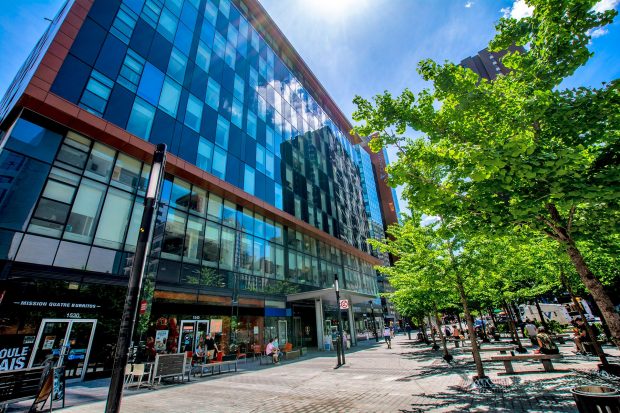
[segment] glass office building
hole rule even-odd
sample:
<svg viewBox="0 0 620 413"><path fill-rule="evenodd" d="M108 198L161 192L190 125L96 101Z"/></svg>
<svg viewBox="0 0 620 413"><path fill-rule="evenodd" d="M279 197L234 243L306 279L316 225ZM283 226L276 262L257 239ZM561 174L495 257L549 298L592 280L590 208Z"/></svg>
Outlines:
<svg viewBox="0 0 620 413"><path fill-rule="evenodd" d="M351 304L347 325L355 343L356 305L377 297L377 279L373 266L382 262L372 255L366 239L375 234L375 206L368 215L365 201L375 181L358 169L357 137L349 135L350 124L256 0L75 0L66 3L18 74L0 105L0 315L0 348L23 348L19 356L1 363L0 371L39 365L47 354L70 342L68 375L85 378L109 373L129 271L135 249L154 144L166 143L169 154L147 270L155 280L150 318L141 328L141 340L153 339L158 352L192 351L208 332L214 335L226 352L243 351L276 335L293 345L323 347L334 326L330 316L334 274L338 273L344 296Z"/></svg>

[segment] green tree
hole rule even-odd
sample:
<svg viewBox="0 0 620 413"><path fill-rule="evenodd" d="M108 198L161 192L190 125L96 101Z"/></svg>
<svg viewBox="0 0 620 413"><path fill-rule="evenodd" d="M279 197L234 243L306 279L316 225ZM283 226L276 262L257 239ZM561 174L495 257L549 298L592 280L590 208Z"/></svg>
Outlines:
<svg viewBox="0 0 620 413"><path fill-rule="evenodd" d="M441 217L452 226L483 234L526 225L559 243L597 304L611 331L616 344L620 346L620 319L599 277L590 268L581 249L584 243L607 242L618 233L620 218L620 157L620 83L617 79L599 88L589 87L562 89L559 84L589 60L590 31L613 22L616 11L598 13L592 10L596 0L526 0L534 9L532 16L520 20L501 19L497 26L497 34L489 46L494 50L504 49L513 44L527 46L527 52L507 54L502 61L513 71L491 82L480 78L470 70L451 63L440 64L427 60L420 63L418 72L434 86L415 95L407 89L396 99L387 92L374 98L374 104L358 96L354 101L358 107L352 118L363 123L354 132L371 137L370 147L376 151L388 145L396 145L400 159L388 168L391 185L405 185L404 196L412 210ZM405 136L408 129L420 131L422 136L411 138Z"/></svg>

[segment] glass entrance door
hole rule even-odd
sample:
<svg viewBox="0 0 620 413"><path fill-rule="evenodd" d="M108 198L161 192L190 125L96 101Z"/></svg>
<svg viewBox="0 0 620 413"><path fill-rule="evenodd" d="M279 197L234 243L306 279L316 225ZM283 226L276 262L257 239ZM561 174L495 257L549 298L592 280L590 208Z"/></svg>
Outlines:
<svg viewBox="0 0 620 413"><path fill-rule="evenodd" d="M28 368L42 366L49 357L57 357L66 367L66 378L79 378L83 380L87 369L89 356L97 320L53 319L43 319L34 346L35 350L32 355L29 362Z"/></svg>
<svg viewBox="0 0 620 413"><path fill-rule="evenodd" d="M204 349L204 343L206 335L209 331L209 320L181 320L181 337L179 344L178 352L190 351L194 353L199 345Z"/></svg>

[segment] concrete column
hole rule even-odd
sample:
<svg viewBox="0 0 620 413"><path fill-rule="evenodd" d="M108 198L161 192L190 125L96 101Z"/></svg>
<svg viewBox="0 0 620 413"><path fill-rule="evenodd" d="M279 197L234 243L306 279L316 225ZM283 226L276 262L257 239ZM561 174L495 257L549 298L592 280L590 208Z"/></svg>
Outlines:
<svg viewBox="0 0 620 413"><path fill-rule="evenodd" d="M321 298L315 299L316 328L317 336L317 342L319 351L324 351L324 337L323 333L324 319L323 307Z"/></svg>
<svg viewBox="0 0 620 413"><path fill-rule="evenodd" d="M352 303L350 299L349 300L349 307L347 311L349 320L351 339L351 343L352 347L357 345L356 331L355 326L355 322Z"/></svg>

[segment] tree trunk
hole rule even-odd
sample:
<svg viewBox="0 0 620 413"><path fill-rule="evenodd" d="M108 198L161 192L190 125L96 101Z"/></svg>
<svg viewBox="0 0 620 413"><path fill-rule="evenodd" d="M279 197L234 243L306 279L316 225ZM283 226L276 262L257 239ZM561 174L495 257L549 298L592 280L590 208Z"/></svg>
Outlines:
<svg viewBox="0 0 620 413"><path fill-rule="evenodd" d="M509 318L509 323L514 333L514 336L516 340L518 347L520 351L520 352L525 350L518 335L518 331L517 331L513 316L508 303L505 302L505 311L506 311Z"/></svg>
<svg viewBox="0 0 620 413"><path fill-rule="evenodd" d="M431 334L433 344L432 349L435 350L439 349L439 347L436 343L435 335L433 332L432 328L433 328L430 314L428 314L427 317Z"/></svg>
<svg viewBox="0 0 620 413"><path fill-rule="evenodd" d="M614 342L611 339L612 337L609 327L606 322L604 317L601 317L601 323L603 330L604 334L605 334L607 341L611 341ZM599 315L600 313L601 315L600 307L599 309L597 305L595 301L593 304L597 307Z"/></svg>
<svg viewBox="0 0 620 413"><path fill-rule="evenodd" d="M421 330L424 342L428 344L429 342L428 337L426 331L426 325L425 325L423 317L421 317L420 320Z"/></svg>
<svg viewBox="0 0 620 413"><path fill-rule="evenodd" d="M520 324L518 325L523 325L523 322L518 306L513 302L510 303L511 309L512 311L515 316L516 321Z"/></svg>
<svg viewBox="0 0 620 413"><path fill-rule="evenodd" d="M540 306L540 304L538 298L535 298L535 303L539 317L540 317L542 326L544 327L547 332L549 332L547 323L544 318L544 315Z"/></svg>
<svg viewBox="0 0 620 413"><path fill-rule="evenodd" d="M496 341L500 341L501 335L498 330L498 326L494 313L494 309L489 309L489 314L493 323L494 328L495 340Z"/></svg>
<svg viewBox="0 0 620 413"><path fill-rule="evenodd" d="M594 300L607 324L612 335L612 339L617 347L620 348L620 315L615 312L613 303L605 291L601 282L590 270L587 265L580 252L571 240L566 246L566 250L578 273L582 281Z"/></svg>
<svg viewBox="0 0 620 413"><path fill-rule="evenodd" d="M593 332L592 328L586 318L582 307L579 302L578 302L570 284L567 280L563 272L561 275L561 279L568 291L570 295L574 305L577 309L583 322L586 330L587 335L597 355L601 361L602 365L608 365L607 359L604 353L600 347L597 340L597 336Z"/></svg>
<svg viewBox="0 0 620 413"><path fill-rule="evenodd" d="M464 337L466 336L463 328L462 323L459 312L456 313L456 314L458 325L458 329Z"/></svg>
<svg viewBox="0 0 620 413"><path fill-rule="evenodd" d="M483 312L481 307L479 307L479 312L481 320L481 326L483 338L483 342L488 343L490 342L490 340L487 334L486 329L486 322L484 319Z"/></svg>
<svg viewBox="0 0 620 413"><path fill-rule="evenodd" d="M472 352L476 367L477 375L473 380L478 380L485 379L486 377L484 370L474 329L473 322L469 308L467 297L466 298L463 282L461 278L458 274L456 282L464 312L469 333L472 348Z"/></svg>
<svg viewBox="0 0 620 413"><path fill-rule="evenodd" d="M442 331L442 327L440 319L437 308L436 304L434 307L437 326L438 331L442 344L444 356L444 359L447 361L452 358L448 350L445 336Z"/></svg>

